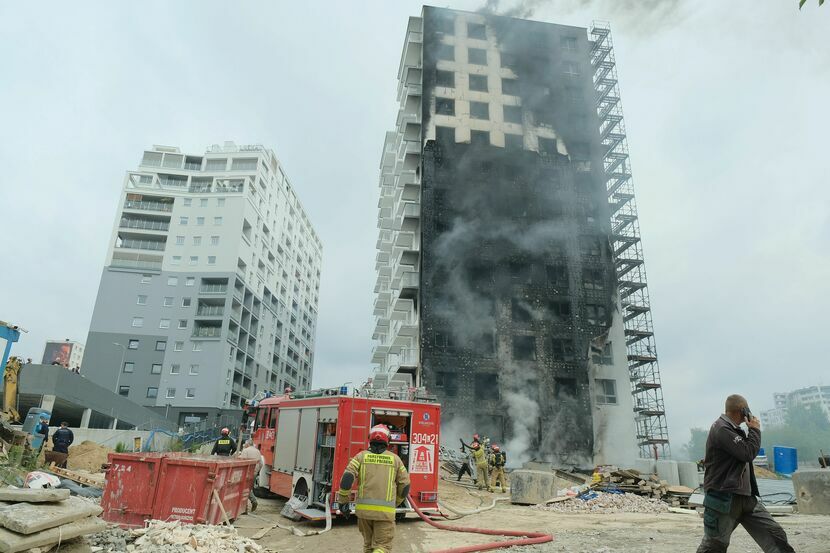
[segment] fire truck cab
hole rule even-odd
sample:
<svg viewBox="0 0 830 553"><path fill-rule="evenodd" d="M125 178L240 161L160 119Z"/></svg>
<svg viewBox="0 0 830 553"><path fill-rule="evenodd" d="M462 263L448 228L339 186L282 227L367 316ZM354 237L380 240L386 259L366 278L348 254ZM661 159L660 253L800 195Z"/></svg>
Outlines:
<svg viewBox="0 0 830 553"><path fill-rule="evenodd" d="M368 429L377 424L386 424L392 433L389 449L400 457L409 471L411 482L410 496L419 508L426 511L438 511L438 460L440 417L440 405L431 401L418 399L416 390L405 393L385 393L386 397L369 397L372 393L358 396L348 395L345 389L331 389L312 392L298 393L263 399L256 406L252 438L267 461L259 479L259 485L282 497L296 497L307 503L308 508L297 512L309 519L318 520L323 518L328 493L330 508L336 509L336 495L342 475L350 459L360 451L368 448ZM405 502L398 509L399 517L413 509Z"/></svg>

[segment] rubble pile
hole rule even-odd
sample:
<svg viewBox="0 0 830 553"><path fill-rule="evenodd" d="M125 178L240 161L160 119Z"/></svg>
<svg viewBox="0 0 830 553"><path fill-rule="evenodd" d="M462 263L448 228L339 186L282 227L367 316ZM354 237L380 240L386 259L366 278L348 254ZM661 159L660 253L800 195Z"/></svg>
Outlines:
<svg viewBox="0 0 830 553"><path fill-rule="evenodd" d="M191 553L259 553L264 549L253 541L238 534L235 528L222 526L200 525L183 524L177 521L169 522L154 520L149 522L146 528L131 531L132 536L137 536L134 543L127 546L126 551L132 551L146 553L164 552Z"/></svg>
<svg viewBox="0 0 830 553"><path fill-rule="evenodd" d="M135 539L129 531L121 529L120 527L112 526L101 532L87 537L87 542L93 552L102 553L121 553L127 550L127 546Z"/></svg>
<svg viewBox="0 0 830 553"><path fill-rule="evenodd" d="M69 448L69 455L67 463L69 469L74 470L85 470L91 472L101 472L101 465L106 464L108 460L107 455L114 450L87 440Z"/></svg>
<svg viewBox="0 0 830 553"><path fill-rule="evenodd" d="M592 492L584 497L590 497L590 499L574 498L547 505L536 505L531 508L538 510L561 513L589 513L604 514L627 513L641 513L656 514L668 512L670 507L664 502L658 499L644 497L629 493L614 493Z"/></svg>

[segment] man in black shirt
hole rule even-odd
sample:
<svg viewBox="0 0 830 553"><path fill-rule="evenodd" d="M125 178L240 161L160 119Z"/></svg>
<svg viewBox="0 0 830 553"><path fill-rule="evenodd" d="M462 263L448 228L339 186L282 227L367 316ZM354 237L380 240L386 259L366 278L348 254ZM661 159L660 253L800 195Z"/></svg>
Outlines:
<svg viewBox="0 0 830 553"><path fill-rule="evenodd" d="M706 443L704 487L705 492L704 537L696 553L726 553L731 535L740 523L766 553L794 553L794 549L788 544L785 531L772 517L760 501L753 463L761 444L760 422L750 411L746 399L739 395L731 395L726 399L725 412L711 426ZM745 421L749 429L748 435L739 426Z"/></svg>
<svg viewBox="0 0 830 553"><path fill-rule="evenodd" d="M237 447L235 441L230 437L228 428L223 428L221 431L221 435L216 441L211 452L211 455L230 456L236 452Z"/></svg>

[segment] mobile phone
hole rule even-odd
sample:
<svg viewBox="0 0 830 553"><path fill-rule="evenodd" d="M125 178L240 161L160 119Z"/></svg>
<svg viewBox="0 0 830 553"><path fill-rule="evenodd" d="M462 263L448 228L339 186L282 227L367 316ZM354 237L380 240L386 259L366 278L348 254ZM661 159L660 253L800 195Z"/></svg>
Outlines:
<svg viewBox="0 0 830 553"><path fill-rule="evenodd" d="M752 419L753 417L752 413L751 412L748 407L744 407L741 411L743 418L748 421Z"/></svg>

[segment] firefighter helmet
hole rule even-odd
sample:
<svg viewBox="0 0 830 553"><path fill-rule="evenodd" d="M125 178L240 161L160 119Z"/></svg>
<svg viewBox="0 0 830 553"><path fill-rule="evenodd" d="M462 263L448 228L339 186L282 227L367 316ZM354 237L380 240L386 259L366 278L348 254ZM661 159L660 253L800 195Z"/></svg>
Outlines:
<svg viewBox="0 0 830 553"><path fill-rule="evenodd" d="M471 447L474 449L478 449L480 446L479 442L475 441L471 444Z"/></svg>
<svg viewBox="0 0 830 553"><path fill-rule="evenodd" d="M480 440L480 435L478 434L474 434L473 437L473 441L475 442L479 442Z"/></svg>
<svg viewBox="0 0 830 553"><path fill-rule="evenodd" d="M224 435L229 435L230 432L228 428L227 429L226 427L221 429L221 434Z"/></svg>
<svg viewBox="0 0 830 553"><path fill-rule="evenodd" d="M497 445L493 445L492 448L493 451L497 453L500 451L500 447Z"/></svg>
<svg viewBox="0 0 830 553"><path fill-rule="evenodd" d="M369 442L381 442L387 444L389 443L391 433L387 426L380 424L371 428L369 435Z"/></svg>

